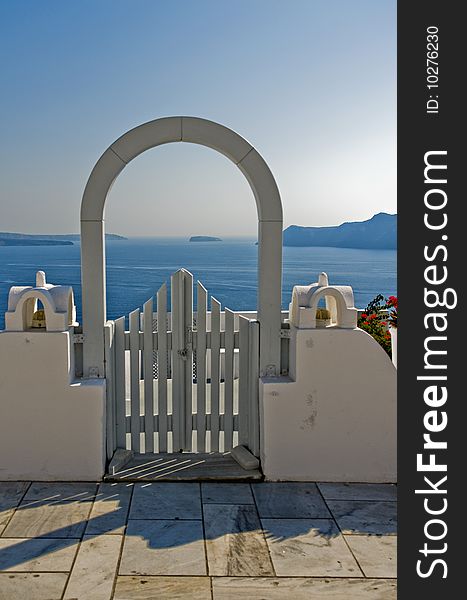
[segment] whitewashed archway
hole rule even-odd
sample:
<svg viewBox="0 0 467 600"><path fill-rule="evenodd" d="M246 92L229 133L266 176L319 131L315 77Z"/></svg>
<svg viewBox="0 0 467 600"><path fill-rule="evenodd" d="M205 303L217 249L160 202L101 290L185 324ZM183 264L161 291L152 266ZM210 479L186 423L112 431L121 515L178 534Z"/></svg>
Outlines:
<svg viewBox="0 0 467 600"><path fill-rule="evenodd" d="M104 328L106 320L105 254L104 233L104 209L107 196L115 179L130 161L145 151L163 144L175 142L189 142L215 149L230 159L242 172L248 181L255 197L258 217L258 319L260 323L260 370L262 374L279 374L280 361L281 283L282 261L282 206L279 192L271 171L259 153L243 138L233 131L215 122L195 117L179 117L163 118L148 122L129 131L115 141L101 156L92 171L85 189L81 206L82 315L84 339L83 369L85 377L105 377Z"/></svg>

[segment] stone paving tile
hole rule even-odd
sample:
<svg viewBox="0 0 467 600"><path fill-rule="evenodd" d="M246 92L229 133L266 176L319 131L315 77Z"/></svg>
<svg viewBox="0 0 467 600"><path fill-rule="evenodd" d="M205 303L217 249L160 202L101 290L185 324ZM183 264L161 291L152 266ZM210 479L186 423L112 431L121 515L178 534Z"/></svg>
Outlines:
<svg viewBox="0 0 467 600"><path fill-rule="evenodd" d="M156 483L135 485L102 483L96 493L96 484L32 483L0 482L0 600L111 600L123 540L123 549L114 600L150 600L154 598L206 600L211 599L211 581L214 600L236 600L240 596L253 600L282 600L288 597L298 600L396 600L396 486L377 484L327 484L297 483L237 483ZM331 518L331 512L345 536L339 530ZM203 537L202 509L204 513L205 541ZM129 513L127 536L123 536ZM206 561L212 578L206 576ZM69 568L73 570L67 585ZM79 542L85 528L84 540Z"/></svg>
<svg viewBox="0 0 467 600"><path fill-rule="evenodd" d="M260 518L330 518L330 514L317 488L316 484L312 483L286 483L260 482L251 485L258 508Z"/></svg>
<svg viewBox="0 0 467 600"><path fill-rule="evenodd" d="M0 571L8 571L23 572L32 571L55 572L65 572L70 570L78 547L79 539L47 539L15 538L11 539L5 538L0 538Z"/></svg>
<svg viewBox="0 0 467 600"><path fill-rule="evenodd" d="M278 576L351 577L361 577L362 573L334 522L330 519L262 519L262 522L275 571Z"/></svg>
<svg viewBox="0 0 467 600"><path fill-rule="evenodd" d="M31 482L0 482L0 536L6 526L15 509L19 503Z"/></svg>
<svg viewBox="0 0 467 600"><path fill-rule="evenodd" d="M337 501L329 500L327 503L342 532L346 534L397 534L397 502L363 501Z"/></svg>
<svg viewBox="0 0 467 600"><path fill-rule="evenodd" d="M318 486L325 500L345 500L384 501L393 501L397 500L397 486L392 484L369 484L365 483L361 484L349 483L318 483Z"/></svg>
<svg viewBox="0 0 467 600"><path fill-rule="evenodd" d="M396 600L396 584L395 580L375 579L323 579L301 578L247 578L213 577L213 600L238 600L238 598L244 598L248 600L283 600L289 598L293 600ZM125 597L119 598L115 600L125 600Z"/></svg>
<svg viewBox="0 0 467 600"><path fill-rule="evenodd" d="M202 500L203 504L215 503L222 504L255 504L249 483L224 483L208 482L201 484L202 496Z"/></svg>
<svg viewBox="0 0 467 600"><path fill-rule="evenodd" d="M190 520L201 519L201 508L200 487L199 483L191 483L181 482L177 483L167 482L158 482L147 484L137 484L134 489L129 518L132 519L185 519Z"/></svg>
<svg viewBox="0 0 467 600"><path fill-rule="evenodd" d="M129 520L127 528L119 572L120 575L206 575L206 566L202 522L198 521L176 520Z"/></svg>
<svg viewBox="0 0 467 600"><path fill-rule="evenodd" d="M123 534L126 526L131 496L133 488L133 484L111 483L100 483L85 533L88 534Z"/></svg>
<svg viewBox="0 0 467 600"><path fill-rule="evenodd" d="M64 600L111 600L113 588L123 536L109 535L84 536L65 591Z"/></svg>
<svg viewBox="0 0 467 600"><path fill-rule="evenodd" d="M91 509L96 488L96 484L46 483L33 483L20 504L3 533L3 537L35 537L76 538L81 537L86 525L86 520Z"/></svg>
<svg viewBox="0 0 467 600"><path fill-rule="evenodd" d="M268 550L256 509L253 505L230 505L208 504L203 507L209 575L251 576L274 575L273 569Z"/></svg>
<svg viewBox="0 0 467 600"><path fill-rule="evenodd" d="M379 536L371 535L367 536L361 535L350 535L345 536L346 540L366 577L372 577L395 578L397 575L397 536Z"/></svg>
<svg viewBox="0 0 467 600"><path fill-rule="evenodd" d="M163 577L165 576L151 577L118 576L115 592L114 600L153 600L157 599L166 600L178 600L182 599L199 600L211 600L211 586L209 577Z"/></svg>
<svg viewBox="0 0 467 600"><path fill-rule="evenodd" d="M20 573L14 574L0 573L0 600L60 600L67 580L68 574L64 573Z"/></svg>

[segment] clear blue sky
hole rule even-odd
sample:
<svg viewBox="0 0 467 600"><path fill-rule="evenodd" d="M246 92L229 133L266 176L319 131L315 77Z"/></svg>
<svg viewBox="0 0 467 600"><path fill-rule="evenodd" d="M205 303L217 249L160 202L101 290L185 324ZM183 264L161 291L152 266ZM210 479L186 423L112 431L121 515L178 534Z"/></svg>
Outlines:
<svg viewBox="0 0 467 600"><path fill-rule="evenodd" d="M396 0L146 0L0 1L0 51L2 91L0 97L0 230L39 233L78 232L79 208L84 185L96 160L110 143L129 128L157 117L180 114L207 117L233 128L249 140L270 164L283 198L285 224L329 225L348 220L362 220L379 211L396 212ZM211 150L187 144L173 144L150 151L132 162L120 176L110 194L106 211L107 231L132 235L244 235L256 232L256 211L249 187L233 164Z"/></svg>

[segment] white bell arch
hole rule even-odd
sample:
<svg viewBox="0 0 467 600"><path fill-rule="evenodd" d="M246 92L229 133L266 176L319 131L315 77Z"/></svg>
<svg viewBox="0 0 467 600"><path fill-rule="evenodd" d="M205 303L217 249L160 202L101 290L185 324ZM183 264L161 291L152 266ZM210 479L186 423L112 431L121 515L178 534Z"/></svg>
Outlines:
<svg viewBox="0 0 467 600"><path fill-rule="evenodd" d="M105 254L104 231L104 209L107 196L115 179L130 161L145 151L163 144L175 142L187 142L202 145L216 150L230 159L241 171L248 181L255 197L258 217L258 319L260 323L260 374L277 375L280 371L280 344L282 257L282 232L283 220L281 199L277 185L267 164L257 151L244 138L225 126L202 118L177 116L158 119L143 124L127 132L110 145L95 164L85 188L81 205L82 318L84 338L83 359L83 377L105 377L104 327L106 318Z"/></svg>

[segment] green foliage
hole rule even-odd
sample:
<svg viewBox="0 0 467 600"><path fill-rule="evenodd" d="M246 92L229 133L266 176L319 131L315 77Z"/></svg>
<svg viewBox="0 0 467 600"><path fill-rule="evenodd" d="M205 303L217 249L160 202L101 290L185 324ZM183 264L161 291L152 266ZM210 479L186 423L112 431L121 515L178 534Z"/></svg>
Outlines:
<svg viewBox="0 0 467 600"><path fill-rule="evenodd" d="M370 302L363 313L359 317L357 323L358 327L370 334L382 347L386 352L391 357L391 336L388 329L388 324L393 327L397 327L397 298L393 296L386 298L383 295L379 294Z"/></svg>

